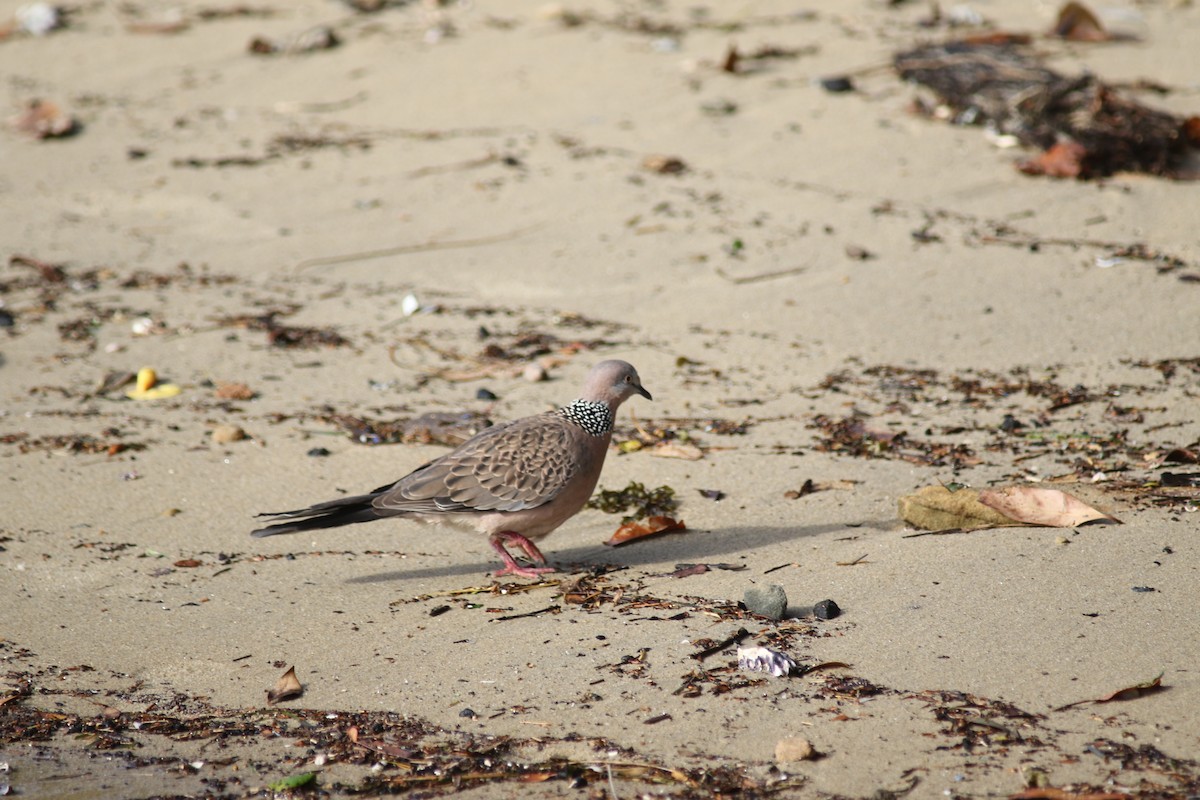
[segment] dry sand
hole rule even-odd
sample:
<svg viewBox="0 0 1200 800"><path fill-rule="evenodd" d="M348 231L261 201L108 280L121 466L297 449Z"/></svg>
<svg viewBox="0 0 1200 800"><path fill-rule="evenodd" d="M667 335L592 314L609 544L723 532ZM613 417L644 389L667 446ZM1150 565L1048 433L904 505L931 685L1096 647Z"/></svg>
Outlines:
<svg viewBox="0 0 1200 800"><path fill-rule="evenodd" d="M27 797L251 796L282 777L309 772L333 796L380 782L478 797L703 795L784 787L785 796L1008 796L1043 775L1052 786L1167 797L1200 793L1200 635L1196 490L1138 488L1189 467L1162 460L1174 447L1196 451L1200 284L1184 281L1200 261L1195 185L1127 174L1095 184L1025 177L980 133L911 115L913 92L885 67L894 51L953 33L921 27L925 4L755 2L717 5L570 3L577 26L540 3L405 5L366 15L326 0L270 1L239 6L101 2L78 5L66 30L0 42L6 109L43 97L75 113L83 129L62 142L1 133L4 254L62 266L61 285L21 262L3 265L3 305L16 319L0 340L1 449L0 782ZM600 486L673 486L689 531L605 549L617 518L586 510L543 544L588 603L563 603L563 587L452 595L492 584L486 541L393 521L312 536L250 540L253 516L384 484L443 450L437 445L358 446L319 416L332 412L386 419L468 409L506 420L570 400L589 364L607 356L635 362L655 402L631 401L620 420L687 433L704 451L698 461L654 457L654 448L611 456ZM1145 101L1179 114L1196 113L1200 7L1188 2L1106 5L1104 18L1136 39L1097 46L1038 41L1054 67L1123 84L1146 78L1176 90ZM897 497L941 481L984 487L1063 477L1125 524L913 537L896 514ZM791 679L736 672L732 647L699 662L692 655L742 629L807 665L843 662ZM845 612L838 620L772 622L737 612L745 589L778 582L797 605L832 597ZM836 422L860 411L867 428L909 437L858 455L822 450L818 414ZM105 374L148 365L183 388L178 398L137 402L94 390ZM988 244L1007 225L1029 239L1141 244L1185 262L1173 271L1132 259L1101 269L1114 247ZM233 321L295 309L279 322L337 331L343 347L272 348L265 332ZM995 0L974 7L1001 29L1045 31L1053 4ZM336 30L340 47L301 55L250 55L253 37L284 41L318 24ZM489 343L512 354L513 370L470 381L446 380L445 370L470 370ZM731 42L746 54L770 45L794 53L734 75L717 69ZM531 334L549 335L550 382L523 381ZM1162 674L1162 690L1129 700L1055 710ZM263 693L293 664L304 694L268 710ZM776 765L777 741L804 737L823 758ZM816 78L858 72L856 93L827 94ZM642 165L649 155L679 157L687 171L662 175ZM742 566L671 578L680 562ZM218 399L220 382L246 383L254 399ZM250 438L216 445L212 429L240 425ZM706 431L707 419L749 424L743 435ZM131 31L177 19L191 23L175 34ZM788 499L809 479L826 490ZM1002 433L1006 413L1027 427Z"/></svg>

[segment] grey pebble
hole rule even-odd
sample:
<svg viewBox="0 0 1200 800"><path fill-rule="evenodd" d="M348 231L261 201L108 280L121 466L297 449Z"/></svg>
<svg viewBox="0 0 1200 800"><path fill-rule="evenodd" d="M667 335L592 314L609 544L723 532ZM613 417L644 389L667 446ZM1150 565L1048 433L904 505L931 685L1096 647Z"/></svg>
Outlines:
<svg viewBox="0 0 1200 800"><path fill-rule="evenodd" d="M763 588L757 587L750 587L745 591L743 601L747 609L756 614L776 620L782 619L787 609L787 597L784 588L777 584L771 584Z"/></svg>

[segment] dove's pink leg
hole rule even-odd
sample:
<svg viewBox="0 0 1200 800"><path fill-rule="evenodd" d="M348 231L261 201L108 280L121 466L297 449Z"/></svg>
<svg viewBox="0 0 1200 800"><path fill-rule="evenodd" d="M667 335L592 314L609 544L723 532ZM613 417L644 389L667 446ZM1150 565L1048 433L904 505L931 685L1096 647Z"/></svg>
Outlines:
<svg viewBox="0 0 1200 800"><path fill-rule="evenodd" d="M515 576L536 578L545 573L557 571L552 566L527 567L519 565L505 547L505 544L514 544L521 548L528 557L539 565L545 565L547 560L534 543L524 536L518 533L510 531L501 531L489 537L489 542L503 560L505 566L493 574L498 577L510 574Z"/></svg>

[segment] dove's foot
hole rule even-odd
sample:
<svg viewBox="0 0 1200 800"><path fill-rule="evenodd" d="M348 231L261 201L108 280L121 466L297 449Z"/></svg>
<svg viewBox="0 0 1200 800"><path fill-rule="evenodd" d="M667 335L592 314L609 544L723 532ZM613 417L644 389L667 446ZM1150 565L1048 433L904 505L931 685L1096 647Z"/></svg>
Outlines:
<svg viewBox="0 0 1200 800"><path fill-rule="evenodd" d="M501 531L489 537L489 542L500 556L504 563L504 567L492 574L496 577L511 575L522 577L537 578L543 574L556 571L554 567L546 565L547 560L534 543L524 536L518 533L510 531ZM523 566L517 563L513 556L506 549L505 544L516 544L537 566Z"/></svg>

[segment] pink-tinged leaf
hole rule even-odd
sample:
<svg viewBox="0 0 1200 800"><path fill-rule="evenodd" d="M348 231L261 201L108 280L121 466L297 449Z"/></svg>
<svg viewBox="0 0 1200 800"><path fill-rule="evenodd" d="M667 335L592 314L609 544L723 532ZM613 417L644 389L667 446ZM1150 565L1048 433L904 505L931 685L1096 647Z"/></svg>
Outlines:
<svg viewBox="0 0 1200 800"><path fill-rule="evenodd" d="M984 490L979 493L979 502L1018 522L1053 527L1073 527L1089 521L1106 520L1119 524L1120 520L1090 506L1076 498L1057 489L1029 486L1018 486L994 490Z"/></svg>

